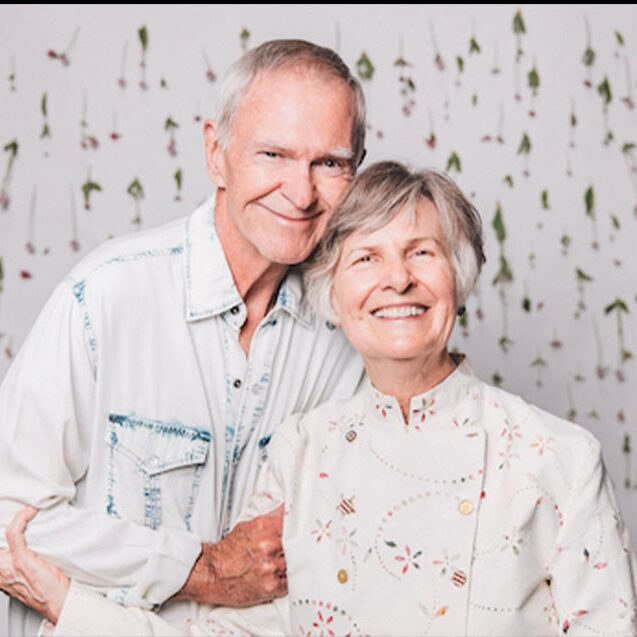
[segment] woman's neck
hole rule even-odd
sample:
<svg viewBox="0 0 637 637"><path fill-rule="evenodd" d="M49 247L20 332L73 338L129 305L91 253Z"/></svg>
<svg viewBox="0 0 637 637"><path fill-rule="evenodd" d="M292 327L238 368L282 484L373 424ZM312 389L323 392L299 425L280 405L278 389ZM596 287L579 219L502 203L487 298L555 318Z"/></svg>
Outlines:
<svg viewBox="0 0 637 637"><path fill-rule="evenodd" d="M403 416L407 422L412 397L423 393L434 387L444 380L457 367L449 352L445 351L440 354L427 360L423 363L423 359L403 360L387 360L365 359L365 366L367 374L374 387L383 394L393 396L398 400Z"/></svg>

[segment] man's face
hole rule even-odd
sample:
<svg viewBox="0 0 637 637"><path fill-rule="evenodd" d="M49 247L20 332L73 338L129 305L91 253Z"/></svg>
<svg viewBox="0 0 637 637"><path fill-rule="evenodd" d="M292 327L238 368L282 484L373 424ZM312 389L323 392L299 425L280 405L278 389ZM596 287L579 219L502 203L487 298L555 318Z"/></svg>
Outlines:
<svg viewBox="0 0 637 637"><path fill-rule="evenodd" d="M233 242L233 249L239 249L248 258L262 258L271 263L294 264L305 260L319 241L334 207L352 178L352 130L354 118L354 100L350 88L342 81L315 70L305 68L280 70L258 74L253 81L235 115L228 150L221 149L210 131L206 130L209 171L218 188L217 213L222 216Z"/></svg>

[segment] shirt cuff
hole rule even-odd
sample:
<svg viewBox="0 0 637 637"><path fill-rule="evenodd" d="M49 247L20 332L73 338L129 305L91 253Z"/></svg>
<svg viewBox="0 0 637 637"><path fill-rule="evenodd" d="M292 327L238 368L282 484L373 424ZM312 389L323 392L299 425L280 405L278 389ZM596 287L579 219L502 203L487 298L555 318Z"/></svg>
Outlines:
<svg viewBox="0 0 637 637"><path fill-rule="evenodd" d="M134 630L131 620L130 611L107 599L103 596L88 590L72 580L65 602L51 637L102 637L133 634Z"/></svg>
<svg viewBox="0 0 637 637"><path fill-rule="evenodd" d="M162 604L181 589L191 573L194 564L201 552L202 548L201 540L196 534L166 527L159 530L154 534L155 544L149 552L148 561L137 583L131 587L123 587L119 589L109 589L107 593L108 597L123 605L150 609Z"/></svg>

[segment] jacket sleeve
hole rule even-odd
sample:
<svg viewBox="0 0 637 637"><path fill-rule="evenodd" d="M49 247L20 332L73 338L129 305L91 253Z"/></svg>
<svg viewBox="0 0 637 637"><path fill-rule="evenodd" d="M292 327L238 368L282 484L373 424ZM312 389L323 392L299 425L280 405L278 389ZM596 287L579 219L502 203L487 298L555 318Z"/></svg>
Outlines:
<svg viewBox="0 0 637 637"><path fill-rule="evenodd" d="M579 455L581 459L571 487L570 500L564 513L563 523L558 536L555 557L550 568L551 588L562 634L575 635L635 635L637 627L635 621L636 598L635 559L631 549L627 532L618 509L612 483L603 463L599 443L593 439Z"/></svg>
<svg viewBox="0 0 637 637"><path fill-rule="evenodd" d="M16 512L26 503L41 509L27 529L27 540L31 548L48 558L74 579L100 589L124 603L146 607L163 602L182 587L201 549L200 539L196 535L179 529L163 528L152 530L129 521L108 516L101 511L103 502L95 502L95 508L80 508L73 503L89 464L91 449L96 444L93 423L95 409L96 357L89 317L82 303L82 290L69 279L59 285L45 306L0 387L0 545L4 545L4 530Z"/></svg>
<svg viewBox="0 0 637 637"><path fill-rule="evenodd" d="M131 635L146 637L244 636L283 637L292 633L286 625L286 618L288 614L288 600L285 598L247 608L234 608L197 606L197 616L188 618L182 622L170 623L152 611L121 606L99 594L84 589L73 582L52 637L127 637Z"/></svg>

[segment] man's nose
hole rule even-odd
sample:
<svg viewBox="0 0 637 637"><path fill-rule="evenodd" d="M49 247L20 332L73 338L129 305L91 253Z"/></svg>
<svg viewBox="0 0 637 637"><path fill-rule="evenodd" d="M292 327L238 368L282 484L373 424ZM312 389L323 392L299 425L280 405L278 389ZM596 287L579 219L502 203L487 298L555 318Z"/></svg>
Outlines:
<svg viewBox="0 0 637 637"><path fill-rule="evenodd" d="M383 274L383 287L391 289L399 293L404 293L412 286L413 279L408 267L403 258L396 258L386 261Z"/></svg>
<svg viewBox="0 0 637 637"><path fill-rule="evenodd" d="M311 210L317 201L317 190L311 168L306 166L295 166L287 175L282 187L282 192L285 198L293 204L299 210Z"/></svg>

